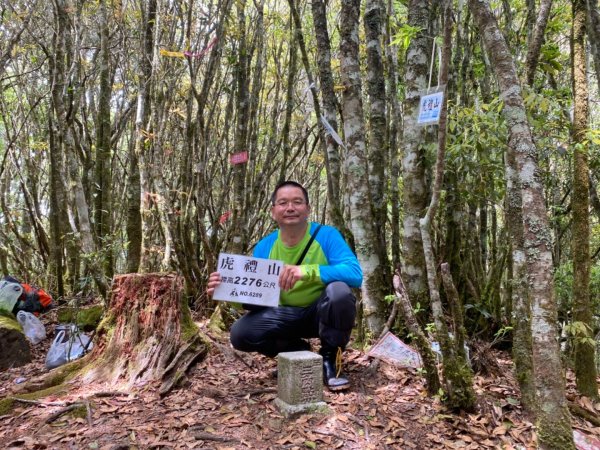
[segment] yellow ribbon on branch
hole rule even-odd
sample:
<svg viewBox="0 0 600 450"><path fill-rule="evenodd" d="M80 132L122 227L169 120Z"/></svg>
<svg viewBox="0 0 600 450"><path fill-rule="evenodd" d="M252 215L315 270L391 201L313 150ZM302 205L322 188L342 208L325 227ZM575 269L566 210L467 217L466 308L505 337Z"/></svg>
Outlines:
<svg viewBox="0 0 600 450"><path fill-rule="evenodd" d="M169 51L162 49L160 49L160 55L162 56L173 57L184 58L184 56L185 56L183 52L177 52Z"/></svg>

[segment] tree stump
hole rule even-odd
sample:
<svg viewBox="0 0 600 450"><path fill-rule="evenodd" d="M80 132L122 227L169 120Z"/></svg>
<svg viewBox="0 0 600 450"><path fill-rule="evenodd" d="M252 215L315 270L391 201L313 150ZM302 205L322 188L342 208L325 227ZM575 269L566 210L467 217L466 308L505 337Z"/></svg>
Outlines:
<svg viewBox="0 0 600 450"><path fill-rule="evenodd" d="M12 314L0 314L0 370L5 370L14 367L19 367L31 362L31 357L29 343L21 327Z"/></svg>
<svg viewBox="0 0 600 450"><path fill-rule="evenodd" d="M164 395L183 378L188 368L196 361L207 354L209 347L208 341L193 322L187 302L183 295L183 278L170 274L128 274L115 276L107 312L97 331L97 341L88 359L89 363L83 374L83 382L101 381L111 384L124 383L130 387L148 382L161 381L159 393Z"/></svg>

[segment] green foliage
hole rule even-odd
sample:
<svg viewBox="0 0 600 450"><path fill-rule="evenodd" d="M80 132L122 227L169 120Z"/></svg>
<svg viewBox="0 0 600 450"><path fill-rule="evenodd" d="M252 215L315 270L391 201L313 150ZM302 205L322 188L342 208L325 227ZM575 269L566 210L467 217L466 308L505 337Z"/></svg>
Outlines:
<svg viewBox="0 0 600 450"><path fill-rule="evenodd" d="M492 345L503 340L508 335L510 335L514 327L510 326L504 326L499 329L494 335L494 339Z"/></svg>
<svg viewBox="0 0 600 450"><path fill-rule="evenodd" d="M410 42L422 29L419 27L414 27L407 24L403 24L398 30L396 34L394 34L390 45L394 45L398 46L400 51L403 52L407 50L410 44Z"/></svg>
<svg viewBox="0 0 600 450"><path fill-rule="evenodd" d="M539 68L544 71L553 75L555 75L563 70L563 66L559 60L562 57L558 44L553 42L549 42L544 44L541 49L539 64Z"/></svg>
<svg viewBox="0 0 600 450"><path fill-rule="evenodd" d="M434 397L436 398L443 403L446 402L447 398L446 393L443 389L444 388L439 388L438 392L437 393Z"/></svg>
<svg viewBox="0 0 600 450"><path fill-rule="evenodd" d="M596 344L595 340L591 337L592 335L592 330L588 325L583 322L576 321L566 325L564 327L565 332L570 336L573 341L579 344L587 345L593 348Z"/></svg>
<svg viewBox="0 0 600 450"><path fill-rule="evenodd" d="M452 107L450 111L448 126L447 170L454 172L457 178L457 186L463 188L456 194L467 203L470 199L483 197L493 200L503 196L504 188L503 176L504 172L503 154L506 148L507 136L507 129L501 111L504 104L497 98L489 103L483 103L476 107Z"/></svg>
<svg viewBox="0 0 600 450"><path fill-rule="evenodd" d="M554 288L559 310L559 316L563 321L568 317L573 305L573 267L570 261L563 264L557 268L554 274ZM600 297L593 294L600 292L600 264L596 264L591 267L590 280L590 288L592 305L592 311L596 312L595 316L598 320L598 311L600 311ZM579 329L576 327L571 329L574 333Z"/></svg>

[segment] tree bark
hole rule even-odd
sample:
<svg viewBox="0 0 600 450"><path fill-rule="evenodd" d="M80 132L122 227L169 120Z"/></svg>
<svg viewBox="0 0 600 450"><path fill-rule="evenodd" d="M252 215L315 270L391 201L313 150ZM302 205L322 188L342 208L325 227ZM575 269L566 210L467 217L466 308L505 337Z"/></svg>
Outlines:
<svg viewBox="0 0 600 450"><path fill-rule="evenodd" d="M478 25L499 84L504 105L503 113L509 130L508 152L513 152L520 183L522 198L525 249L530 282L529 287L532 300L532 329L533 359L538 400L537 416L539 445L545 449L574 449L570 418L565 396L565 387L558 343L557 322L557 310L553 292L551 235L537 161L537 151L530 131L514 61L498 27L487 0L470 0L470 6Z"/></svg>
<svg viewBox="0 0 600 450"><path fill-rule="evenodd" d="M385 194L386 186L385 168L387 164L388 144L387 139L385 78L381 45L382 33L382 25L384 14L382 0L366 0L364 15L364 25L366 37L367 59L367 82L369 98L369 121L368 150L369 180L372 211L377 240L377 250L381 266L384 271L382 279L390 279L388 263L386 238L387 212L387 202Z"/></svg>
<svg viewBox="0 0 600 450"><path fill-rule="evenodd" d="M360 67L359 62L359 40L358 25L360 10L360 0L342 0L340 23L341 40L340 44L341 76L344 88L342 105L345 137L348 145L348 151L346 161L346 172L348 176L348 192L352 230L355 240L356 252L364 274L365 281L362 288L362 298L364 306L364 317L367 327L374 335L378 335L384 325L383 308L383 291L385 284L381 277L381 265L376 248L372 245L377 240L373 226L373 218L371 212L368 177L368 166L365 137Z"/></svg>
<svg viewBox="0 0 600 450"><path fill-rule="evenodd" d="M592 53L598 86L600 89L600 14L598 0L587 0L588 21L589 25L587 28L587 32L589 37L589 41L592 51Z"/></svg>
<svg viewBox="0 0 600 450"><path fill-rule="evenodd" d="M528 50L526 58L526 76L528 85L533 86L536 68L538 63L542 45L544 40L544 35L552 5L552 0L541 0L538 14L532 36L528 40Z"/></svg>
<svg viewBox="0 0 600 450"><path fill-rule="evenodd" d="M581 394L594 399L598 399L598 388L596 380L595 349L596 345L593 334L592 306L590 296L590 220L589 216L590 204L589 172L588 156L589 148L586 135L589 125L589 99L585 43L586 29L586 9L585 0L572 0L573 32L572 44L573 66L574 114L572 135L574 147L573 189L571 202L572 210L573 299L573 328L579 332L574 333L575 370L577 389Z"/></svg>
<svg viewBox="0 0 600 450"><path fill-rule="evenodd" d="M389 176L390 180L389 195L389 201L391 204L391 240L390 244L392 259L392 267L397 270L401 265L400 238L400 203L399 182L400 174L399 145L399 132L401 124L401 120L400 107L398 99L398 50L397 45L392 45L392 33L391 22L394 15L394 2L391 0L387 0L387 13L385 19L385 27L386 31L385 36L385 44L387 67L387 94L389 109L388 131L390 171Z"/></svg>
<svg viewBox="0 0 600 450"><path fill-rule="evenodd" d="M505 163L507 199L506 205L506 220L510 241L513 278L508 281L511 285L512 316L511 322L514 329L513 354L516 376L521 392L521 399L525 412L533 418L536 412L535 397L535 388L532 355L531 304L527 281L527 269L524 242L522 201L518 174L515 169L514 152L507 152Z"/></svg>
<svg viewBox="0 0 600 450"><path fill-rule="evenodd" d="M283 152L279 178L279 182L282 182L286 180L286 173L291 152L290 139L290 129L292 117L292 113L294 108L294 90L297 77L297 47L298 43L295 34L293 34L294 37L290 43L289 50L288 78L287 80L285 104L285 117L282 132L282 150ZM291 29L295 28L294 24L290 24Z"/></svg>
<svg viewBox="0 0 600 450"><path fill-rule="evenodd" d="M96 121L96 150L94 195L94 224L97 238L102 250L103 267L105 276L110 280L113 275L113 259L111 229L112 231L112 191L111 148L111 112L110 107L112 82L111 77L109 43L109 24L106 0L101 0L99 4L100 14L100 89L98 103L98 111Z"/></svg>
<svg viewBox="0 0 600 450"><path fill-rule="evenodd" d="M420 29L412 38L406 53L405 98L403 105L404 117L404 124L402 140L404 147L404 155L402 161L402 173L404 184L403 254L404 258L404 277L408 293L413 305L420 304L422 308L428 308L429 302L427 291L427 274L419 225L419 219L424 215L427 204L428 191L425 179L425 147L430 140L425 127L418 126L416 121L421 95L427 88L431 42L428 36L428 24L430 2L426 0L410 0L408 8L408 25Z"/></svg>
<svg viewBox="0 0 600 450"><path fill-rule="evenodd" d="M246 32L246 0L236 3L238 18L238 39L237 60L235 77L236 91L236 106L237 114L233 148L232 154L248 151L247 144L248 127L249 119L248 66L249 62ZM247 163L243 163L233 166L233 195L234 199L232 240L230 252L240 254L244 253L247 242L247 237L244 231L245 205L244 199L245 195Z"/></svg>
<svg viewBox="0 0 600 450"><path fill-rule="evenodd" d="M311 4L317 49L317 64L320 88L323 104L322 114L336 132L339 132L337 116L338 104L334 89L334 82L331 67L331 45L327 25L326 6L324 0L312 0ZM340 187L341 171L341 166L339 146L330 134L323 133L326 143L325 159L327 171L328 197L330 208L330 216L333 225L340 229L346 238L350 237L343 217L342 206L342 191ZM321 123L318 128L323 129Z"/></svg>
<svg viewBox="0 0 600 450"><path fill-rule="evenodd" d="M140 13L141 21L140 26L142 39L140 39L139 80L137 99L137 109L135 119L135 126L134 145L130 146L129 159L129 175L127 187L127 212L126 229L128 245L127 250L127 272L136 273L140 268L142 257L143 236L142 213L142 197L140 165L145 139L144 132L149 120L151 106L150 101L150 94L152 79L152 64L154 41L154 27L156 19L156 0L150 0L144 9L144 3L140 4Z"/></svg>

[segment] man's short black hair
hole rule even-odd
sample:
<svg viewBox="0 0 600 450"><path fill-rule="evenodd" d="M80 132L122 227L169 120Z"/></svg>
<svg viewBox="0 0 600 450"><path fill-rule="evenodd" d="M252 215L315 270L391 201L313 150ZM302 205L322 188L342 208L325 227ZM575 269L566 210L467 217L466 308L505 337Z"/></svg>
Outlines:
<svg viewBox="0 0 600 450"><path fill-rule="evenodd" d="M281 182L277 184L272 193L271 198L272 205L275 205L275 201L278 190L286 186L290 186L298 188L302 191L306 203L308 206L309 202L308 193L304 186L297 182L289 180Z"/></svg>

